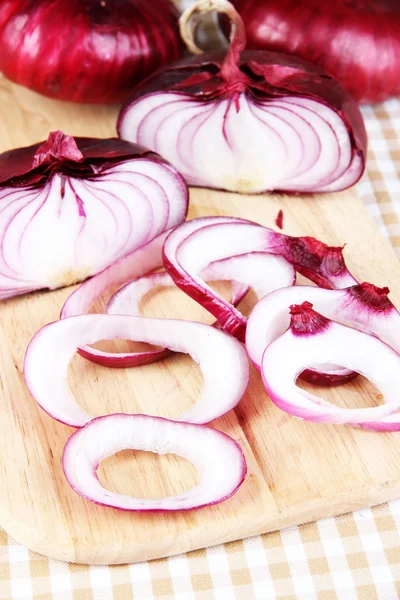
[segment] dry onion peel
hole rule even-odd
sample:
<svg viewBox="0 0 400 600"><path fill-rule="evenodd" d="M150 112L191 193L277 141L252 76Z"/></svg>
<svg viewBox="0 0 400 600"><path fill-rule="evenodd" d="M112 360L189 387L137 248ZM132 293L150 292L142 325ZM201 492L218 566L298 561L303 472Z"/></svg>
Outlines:
<svg viewBox="0 0 400 600"><path fill-rule="evenodd" d="M314 310L311 303L306 301L299 305L291 305L290 310L291 318L290 327L284 334L267 346L262 357L261 370L263 381L271 400L285 412L311 422L360 425L366 425L372 429L376 428L376 423L392 414L400 408L400 400L398 392L400 381L400 355L376 337L331 321ZM314 367L322 363L332 363L339 364L368 378L383 393L385 404L371 408L343 409L301 389L296 384L297 377L308 367Z"/></svg>
<svg viewBox="0 0 400 600"><path fill-rule="evenodd" d="M86 344L92 344L102 340L113 340L118 338L143 342L164 347L176 352L188 353L199 366L203 375L203 386L199 397L193 406L176 420L200 424L207 423L226 413L237 405L246 390L249 374L249 366L246 352L239 342L225 333L210 326L196 322L115 315L89 314L61 320L45 326L35 334L26 351L24 370L25 381L34 399L48 414L57 420L73 427L82 427L93 418L79 407L67 383L68 366L78 348Z"/></svg>
<svg viewBox="0 0 400 600"><path fill-rule="evenodd" d="M232 438L217 430L186 423L180 423L157 417L141 415L114 414L94 419L84 427L73 434L68 440L63 453L63 469L68 482L75 492L87 499L98 504L124 510L137 511L167 511L188 510L213 505L228 499L236 492L245 479L247 468L244 455L239 445ZM198 471L199 481L196 486L180 494L159 499L136 498L113 492L103 487L97 476L96 471L102 460L124 449L141 450L161 454L174 454L189 460Z"/></svg>

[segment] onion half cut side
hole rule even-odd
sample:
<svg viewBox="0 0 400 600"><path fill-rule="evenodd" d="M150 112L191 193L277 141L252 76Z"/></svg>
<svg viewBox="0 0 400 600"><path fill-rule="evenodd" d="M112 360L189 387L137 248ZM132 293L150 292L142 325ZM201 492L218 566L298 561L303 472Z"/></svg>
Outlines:
<svg viewBox="0 0 400 600"><path fill-rule="evenodd" d="M188 189L182 177L168 162L143 148L115 139L72 138L59 131L50 133L47 141L30 147L11 150L0 155L0 300L40 289L53 289L74 284L95 275L123 257L147 244L167 230L183 222L186 217L188 202Z"/></svg>
<svg viewBox="0 0 400 600"><path fill-rule="evenodd" d="M201 424L207 423L228 412L238 404L247 387L249 376L249 364L245 350L239 342L225 333L210 326L196 322L115 315L104 315L94 314L68 318L50 324L39 330L32 339L26 351L24 370L25 381L31 394L38 404L51 416L62 423L75 427L82 427L93 418L78 405L67 383L68 366L78 347L102 340L126 339L143 342L164 347L176 352L188 353L200 367L203 377L203 386L199 397L192 407L175 420Z"/></svg>
<svg viewBox="0 0 400 600"><path fill-rule="evenodd" d="M363 332L334 322L313 310L312 304L306 301L299 305L291 305L290 310L291 318L290 327L284 334L266 347L262 358L261 371L265 387L272 401L280 408L287 413L311 422L360 425L368 424L372 429L375 423L397 411L400 407L400 397L398 392L400 384L400 355L378 338ZM321 398L299 388L296 384L297 377L307 368L317 366L322 363L332 363L339 364L368 378L383 394L385 403L379 407L367 408L345 409L333 405Z"/></svg>
<svg viewBox="0 0 400 600"><path fill-rule="evenodd" d="M207 285L198 273L211 262L246 253L256 252L267 253L280 257L282 269L286 268L288 285L295 283L295 269L318 285L331 288L344 287L354 284L356 280L349 272L345 264L341 248L331 247L313 238L287 236L252 222L235 218L219 217L206 217L187 222L173 230L166 240L163 249L163 260L165 268L177 286L216 317L224 329L244 342L247 320L241 313Z"/></svg>
<svg viewBox="0 0 400 600"><path fill-rule="evenodd" d="M184 176L190 185L250 194L276 190L292 192L330 192L342 190L356 183L364 172L367 137L359 108L346 91L324 70L294 56L269 51L246 50L246 34L243 20L227 0L199 0L183 14L180 21L181 34L191 52L201 54L194 40L196 25L212 10L224 14L231 22L231 43L227 52L214 52L187 58L167 66L133 90L119 117L118 132L121 138L142 144L166 157Z"/></svg>
<svg viewBox="0 0 400 600"><path fill-rule="evenodd" d="M73 434L68 440L63 453L63 469L68 482L75 492L94 503L119 509L133 511L171 511L188 510L216 504L228 499L239 489L246 476L247 468L244 455L238 443L222 432L209 428L187 423L180 423L157 417L142 415L113 414L95 419ZM100 463L105 459L124 449L140 450L160 454L174 454L186 459L194 465L198 472L200 482L196 486L180 494L159 499L136 498L126 495L115 493L103 487L97 476L96 471Z"/></svg>

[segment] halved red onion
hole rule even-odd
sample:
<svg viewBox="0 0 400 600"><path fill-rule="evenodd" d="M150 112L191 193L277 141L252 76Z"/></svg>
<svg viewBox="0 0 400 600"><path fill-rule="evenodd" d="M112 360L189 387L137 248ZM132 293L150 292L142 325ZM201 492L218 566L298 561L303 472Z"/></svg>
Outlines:
<svg viewBox="0 0 400 600"><path fill-rule="evenodd" d="M207 53L202 56L185 59L165 68L136 88L120 114L118 129L120 137L146 146L160 153L179 169L189 184L244 193L258 193L270 190L305 192L328 192L342 190L356 183L364 171L367 139L362 117L357 105L332 77L319 67L292 56L266 51L245 51L246 38L243 20L227 0L199 0L181 16L181 31L190 51L201 53L194 41L194 32L190 30L192 17L206 14L214 10L228 15L234 29L228 53Z"/></svg>
<svg viewBox="0 0 400 600"><path fill-rule="evenodd" d="M299 305L291 305L290 310L291 318L290 327L283 335L267 346L264 352L261 365L261 372L266 389L272 401L285 412L312 422L360 425L370 423L374 424L382 418L387 417L400 408L400 398L398 392L400 384L400 355L379 339L364 332L335 323L313 310L311 303L306 301ZM384 396L385 405L371 408L343 409L301 389L296 384L297 377L308 367L320 365L322 363L335 363L362 374L378 387Z"/></svg>
<svg viewBox="0 0 400 600"><path fill-rule="evenodd" d="M238 443L222 432L201 426L142 415L113 414L95 419L72 435L67 442L63 455L63 469L68 482L75 492L94 503L119 509L134 511L169 511L188 510L213 505L228 499L237 491L246 477L247 467L244 455ZM105 459L124 449L142 450L158 454L175 454L190 461L198 471L199 481L196 486L180 494L159 499L136 498L113 492L103 487L96 474L99 464Z"/></svg>
<svg viewBox="0 0 400 600"><path fill-rule="evenodd" d="M286 264L282 265L282 259L265 253L253 253L234 257L212 263L201 272L201 277L208 281L232 281L232 295L229 303L234 306L239 303L252 287L256 295L259 299L273 289L291 284L294 276L290 276ZM107 313L140 316L140 302L144 295L156 287L166 287L173 286L174 282L166 272L158 272L135 280L122 287L111 299L107 308ZM102 351L95 348L84 347L79 349L80 354L91 361L104 366L124 368L149 364L165 357L171 353L166 349L161 349L139 352L122 353L118 354Z"/></svg>
<svg viewBox="0 0 400 600"><path fill-rule="evenodd" d="M244 253L259 252L273 254L280 258L280 267L286 270L286 286L294 283L294 268L314 282L325 287L345 287L357 282L348 271L343 258L342 248L329 247L313 238L307 237L294 237L281 234L250 221L226 217L205 217L190 221L173 230L166 240L163 249L164 266L176 285L215 316L226 331L244 341L247 320L242 314L207 285L198 273L211 262Z"/></svg>
<svg viewBox="0 0 400 600"><path fill-rule="evenodd" d="M187 212L188 196L187 186L177 171L161 158L144 149L117 139L101 140L67 136L60 132L53 132L43 144L10 151L0 155L0 299L44 288L54 289L81 281L99 272L127 254L145 245L168 229L184 221Z"/></svg>
<svg viewBox="0 0 400 600"><path fill-rule="evenodd" d="M221 331L201 323L187 321L158 319L118 315L90 314L63 319L45 326L35 334L26 351L24 370L25 381L36 402L53 418L73 427L82 427L93 418L78 405L67 383L67 372L69 363L80 346L96 343L101 340L127 339L161 346L177 352L188 353L199 366L203 375L203 387L197 402L176 420L202 424L207 423L229 411L237 405L246 390L249 374L249 365L245 350L238 341Z"/></svg>

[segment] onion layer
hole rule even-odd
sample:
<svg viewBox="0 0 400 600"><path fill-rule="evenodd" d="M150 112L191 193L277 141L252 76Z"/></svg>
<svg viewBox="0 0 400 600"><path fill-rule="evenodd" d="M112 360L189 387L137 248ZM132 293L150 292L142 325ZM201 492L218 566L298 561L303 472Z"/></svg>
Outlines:
<svg viewBox="0 0 400 600"><path fill-rule="evenodd" d="M333 322L313 310L311 303L305 302L300 305L292 305L290 309L291 319L290 328L280 337L267 346L262 358L261 371L266 389L272 401L280 408L290 414L312 422L360 425L369 423L372 428L375 422L391 414L400 408L400 400L398 392L400 381L400 355L377 338L357 330ZM300 373L308 367L330 362L342 365L361 374L372 381L381 391L385 399L385 404L377 407L361 409L343 409L328 402L297 387L296 380Z"/></svg>
<svg viewBox="0 0 400 600"><path fill-rule="evenodd" d="M257 297L261 298L272 290L292 283L293 277L287 267L279 257L263 253L253 253L234 257L212 263L201 272L201 277L208 281L232 281L232 294L230 302L233 306L237 305L252 287ZM168 274L164 272L151 274L128 283L117 292L111 299L107 308L107 313L112 314L140 316L140 302L144 295L156 287L166 287L173 286L174 282ZM167 349L162 349L131 353L122 353L118 354L105 352L94 348L85 347L78 350L80 354L91 361L104 366L124 368L149 364L165 357L170 353Z"/></svg>
<svg viewBox="0 0 400 600"><path fill-rule="evenodd" d="M243 22L230 3L225 0L200 0L181 17L181 29L186 42L193 52L199 51L193 40L194 35L189 28L191 16L198 12L201 16L213 10L227 14L235 28L228 53L207 53L202 56L183 60L165 68L136 89L122 110L118 125L120 137L146 146L162 154L182 172L189 184L244 193L258 193L270 190L298 192L328 192L342 190L357 182L364 170L367 140L364 125L357 105L332 77L315 65L287 55L271 52L245 51L246 40Z"/></svg>
<svg viewBox="0 0 400 600"><path fill-rule="evenodd" d="M188 199L187 187L180 175L164 160L140 147L115 139L99 140L66 136L60 132L54 132L44 144L10 151L0 155L0 299L44 288L52 289L75 283L97 273L127 254L145 245L168 229L182 222L186 215Z"/></svg>
<svg viewBox="0 0 400 600"><path fill-rule="evenodd" d="M86 499L101 505L132 511L166 511L189 510L222 502L232 496L244 481L247 469L245 458L239 445L231 438L222 432L208 428L186 423L179 423L160 418L141 415L114 414L95 419L72 435L65 446L63 457L63 469L68 482L75 491ZM181 494L160 499L135 498L112 492L102 486L95 472L102 460L124 449L144 450L158 454L175 454L188 460L196 467L199 477L199 482L197 486Z"/></svg>
<svg viewBox="0 0 400 600"><path fill-rule="evenodd" d="M167 237L163 250L164 266L173 279L176 285L215 316L226 331L244 341L245 331L247 321L243 315L206 284L198 274L205 266L211 262L239 254L255 252L266 252L280 257L282 268L286 268L288 285L294 284L294 268L317 284L327 287L343 287L355 283L344 262L341 248L331 248L313 238L306 237L298 238L281 234L252 222L230 217L205 217L188 222L177 228Z"/></svg>
<svg viewBox="0 0 400 600"><path fill-rule="evenodd" d="M199 366L202 372L204 381L202 390L196 403L177 420L200 424L208 423L229 411L237 405L246 390L249 376L249 365L245 350L237 340L210 326L195 322L114 315L93 314L68 318L49 324L37 332L31 341L26 352L24 374L27 386L37 403L51 416L57 420L74 427L82 427L93 418L79 407L67 384L67 374L68 366L78 347L102 340L126 339L162 346L174 351L188 353Z"/></svg>
<svg viewBox="0 0 400 600"><path fill-rule="evenodd" d="M2 0L0 4L0 71L11 80L51 97L78 102L108 103L122 100L135 84L142 80L153 71L179 57L183 51L178 31L178 14L169 0L114 0L110 1L82 0Z"/></svg>

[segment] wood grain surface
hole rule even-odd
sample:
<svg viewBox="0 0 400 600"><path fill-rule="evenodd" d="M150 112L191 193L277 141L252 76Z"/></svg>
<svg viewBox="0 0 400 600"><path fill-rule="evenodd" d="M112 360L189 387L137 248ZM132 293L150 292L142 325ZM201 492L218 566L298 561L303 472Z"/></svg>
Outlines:
<svg viewBox="0 0 400 600"><path fill-rule="evenodd" d="M81 563L124 563L166 556L293 525L379 503L400 496L400 434L371 433L344 426L311 425L285 415L269 401L258 374L253 370L248 390L237 409L211 424L234 437L242 446L250 468L245 484L231 500L213 507L179 514L135 514L97 506L77 496L65 482L60 461L64 445L73 430L56 422L38 408L25 387L22 372L25 349L32 335L43 325L57 318L64 299L72 292L71 288L50 293L42 292L1 303L0 350L0 524L19 542L50 557ZM314 235L331 244L347 244L345 252L348 263L357 278L391 286L393 300L400 303L400 269L395 255L353 193L299 197L275 195L249 197L197 189L191 192L190 217L219 214L241 216L272 227L280 207L285 213L285 234ZM112 370L96 366L76 356L69 370L70 385L82 407L96 415L118 412L140 412L173 418L194 401L202 384L200 371L189 357L178 355L151 366L125 370ZM61 129L73 135L114 136L117 107L76 106L46 99L0 79L0 150L4 150L44 139L50 130ZM114 491L152 497L182 492L197 481L192 465L174 456L159 457L149 453L123 452L101 464L100 479ZM201 319L210 322L210 317L178 290L159 290L146 297L142 309L145 315ZM378 403L378 390L361 378L342 387L321 391L326 399L343 406L370 406ZM107 345L119 351L127 348L127 341ZM251 296L242 307L245 312L251 310Z"/></svg>

